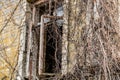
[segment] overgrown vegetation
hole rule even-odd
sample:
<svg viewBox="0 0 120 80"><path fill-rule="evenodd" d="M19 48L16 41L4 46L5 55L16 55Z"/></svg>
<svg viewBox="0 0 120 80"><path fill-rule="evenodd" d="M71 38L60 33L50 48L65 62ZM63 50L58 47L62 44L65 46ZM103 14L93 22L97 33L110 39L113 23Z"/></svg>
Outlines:
<svg viewBox="0 0 120 80"><path fill-rule="evenodd" d="M81 7L79 8L80 16L75 16L76 18L74 27L78 27L78 25L81 26L81 24L85 24L86 25L82 26L81 36L78 38L77 38L75 42L73 42L75 45L77 54L76 59L77 57L77 62L74 68L75 69L73 73L69 73L65 75L60 79L63 80L119 80L120 78L120 61L119 63L120 55L119 57L120 52L119 47L120 49L120 42L119 44L120 39L119 30L119 24L118 20L119 16L118 0L80 0L80 2L78 1L80 6L78 6L75 8ZM81 22L81 17L83 17L83 13L85 17ZM70 38L73 37L69 35ZM73 31L73 33L72 35L75 33ZM86 23L83 22L87 21L86 22ZM72 16L71 14L70 16Z"/></svg>

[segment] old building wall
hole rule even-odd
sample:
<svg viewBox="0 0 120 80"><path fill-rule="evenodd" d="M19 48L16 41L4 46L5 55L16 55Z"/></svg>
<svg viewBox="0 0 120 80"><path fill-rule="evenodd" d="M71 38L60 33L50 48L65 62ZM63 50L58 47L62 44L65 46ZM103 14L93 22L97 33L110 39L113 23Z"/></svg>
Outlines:
<svg viewBox="0 0 120 80"><path fill-rule="evenodd" d="M20 47L25 44L20 44L20 39L20 34L22 30L23 32L23 27L25 27L25 12L26 8L25 10L26 1L24 0L1 0L0 3L0 80L5 79L5 80L9 80L16 75L13 74L16 73L17 64L18 56L19 51L21 51ZM22 37L23 37L25 36L21 36ZM19 64L21 65L20 62Z"/></svg>
<svg viewBox="0 0 120 80"><path fill-rule="evenodd" d="M66 61L67 59L67 72L71 72L74 71L74 67L76 63L77 57L77 56L80 52L79 48L80 46L81 37L82 29L85 25L85 14L86 16L85 11L86 6L85 8L85 2L81 0L74 0L74 1L72 0L68 1L66 0L64 1L68 3L65 3L65 7L64 10L65 8L64 12L65 11L64 15L65 13L64 18L65 16L64 20L65 22L64 28L66 25L68 27L66 28L67 29L63 28L64 29L62 30L66 32L62 34L66 36L63 36L63 47L63 51L66 50L67 57ZM67 51L66 48L64 48L66 46L67 45ZM64 56L64 51L63 54ZM67 44L65 44L66 42ZM65 40L66 39L68 40Z"/></svg>
<svg viewBox="0 0 120 80"><path fill-rule="evenodd" d="M115 14L117 17L117 12L112 12L114 13L110 14L108 8L109 4L106 9L105 3L106 4L111 0L100 2L99 1L101 0L87 0L89 1L81 0L64 0L65 4L63 5L64 9L64 23L63 28L62 47L62 74L66 74L69 72L74 74L73 76L78 73L79 75L76 76L77 79L80 78L83 80L88 79L87 77L92 75L91 79L103 79L103 77L101 78L101 75L105 74L106 78L108 74L106 68L111 67L108 63L112 63L113 66L114 58L116 61L116 55L118 55L119 51L116 47L120 48L119 47L119 39L118 32L116 33L113 28L117 28L113 25L111 19L109 18L115 18L115 19L116 25L118 25L116 21ZM36 28L38 32L38 35L36 35L35 27L34 22L35 15L34 14L34 7L36 7L32 5L33 8L27 12L32 16L28 16L29 20L31 20L27 23L28 27L25 31L25 27L23 30L23 34L21 34L21 36L20 40L23 42L19 44L23 47L19 48L22 49L20 53L19 64L20 65L19 72L19 76L26 77L33 77L35 80L36 74L37 73L38 73L39 68L37 68L39 64L44 63L42 62L38 62L36 56L37 58L39 49L38 51L40 41L37 36L41 36L39 34L39 28ZM104 70L98 75L97 75L99 71L100 70ZM110 48L110 46L112 46L117 49L114 49ZM75 70L75 69L77 65L78 70ZM26 33L29 35L25 38L26 34ZM113 8L109 7L110 11ZM22 46L26 44L28 46ZM113 59L111 55L111 53L113 55ZM112 2L116 4L114 1ZM110 4L112 5L112 3L108 3ZM107 77L106 80L109 79ZM101 17L99 16L104 15ZM43 60L44 59L40 60L43 61ZM99 5L101 4L102 6ZM97 13L100 12L99 14ZM43 50L43 45L42 48ZM114 51L112 52L109 51ZM24 55L22 54L25 53Z"/></svg>
<svg viewBox="0 0 120 80"><path fill-rule="evenodd" d="M99 0L68 0L70 1L66 0L64 1L68 1L69 4L66 4L70 7L67 7L68 15L67 17L65 16L67 19L67 22L65 24L67 23L67 30L68 30L67 34L65 33L67 36L67 38L65 37L68 40L64 41L67 42L67 49L65 53L67 54L67 59L66 57L67 65L67 72L74 73L71 75L69 74L66 76L68 80L72 78L71 76L73 75L73 79L78 79L78 78L82 80L90 79L91 80L95 79L96 80L100 79L101 80L106 80L115 79L119 80L119 78L116 78L118 75L115 69L120 69L119 68L119 50L120 46L119 41L120 40L119 33L119 11L118 5L119 7L119 3L117 0L114 1L110 0L103 1ZM66 49L66 48L63 48L63 52ZM66 46L66 44L63 44L63 46ZM114 72L115 70L115 75L114 76ZM65 40L64 37L63 38L63 40ZM77 68L77 70L74 69Z"/></svg>

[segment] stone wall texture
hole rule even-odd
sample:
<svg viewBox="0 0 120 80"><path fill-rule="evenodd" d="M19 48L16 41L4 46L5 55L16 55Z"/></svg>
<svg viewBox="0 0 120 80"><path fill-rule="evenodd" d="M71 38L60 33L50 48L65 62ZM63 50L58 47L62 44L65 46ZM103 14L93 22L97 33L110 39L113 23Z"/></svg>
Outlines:
<svg viewBox="0 0 120 80"><path fill-rule="evenodd" d="M16 68L18 57L18 53L20 49L20 34L23 28L25 20L25 7L26 3L25 0L0 0L0 80L8 80L13 79L11 78L15 76L14 73L16 73Z"/></svg>

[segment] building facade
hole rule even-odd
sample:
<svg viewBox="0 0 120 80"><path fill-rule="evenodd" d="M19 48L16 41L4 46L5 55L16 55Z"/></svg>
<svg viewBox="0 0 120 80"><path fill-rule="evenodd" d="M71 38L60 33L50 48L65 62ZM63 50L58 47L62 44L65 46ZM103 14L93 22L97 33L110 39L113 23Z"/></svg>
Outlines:
<svg viewBox="0 0 120 80"><path fill-rule="evenodd" d="M1 54L0 63L3 65L0 65L0 78L4 80L4 79L8 79L27 80L42 80L46 79L55 80L59 79L68 80L119 80L119 55L120 49L119 51L120 46L119 39L120 41L119 28L119 12L119 0L108 0L104 1L100 0L26 0L10 0L8 1L0 1L0 10L1 8L0 14L1 18L0 29L0 50Z"/></svg>

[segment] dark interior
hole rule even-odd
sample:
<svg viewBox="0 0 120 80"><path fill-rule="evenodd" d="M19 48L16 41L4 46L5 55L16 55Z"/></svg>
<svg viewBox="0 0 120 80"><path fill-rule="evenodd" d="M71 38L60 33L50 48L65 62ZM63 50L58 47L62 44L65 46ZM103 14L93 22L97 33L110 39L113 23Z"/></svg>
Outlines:
<svg viewBox="0 0 120 80"><path fill-rule="evenodd" d="M54 26L52 24L49 26L47 26L46 31L46 49L45 64L45 72L48 73L53 73L60 72L61 66L61 51L62 41L61 43L62 39L61 41L62 31L62 27Z"/></svg>
<svg viewBox="0 0 120 80"><path fill-rule="evenodd" d="M61 61L62 45L62 26L57 26L56 21L55 19L50 19L50 22L48 23L52 23L46 26L45 27L45 37L44 45L45 61L45 73L57 73L61 71ZM51 11L48 10L50 10L49 7L49 3L43 4L45 5L40 5L39 8L39 16L40 16L44 14L44 15L51 14L49 15L53 16L53 13L55 9L56 8L62 6L62 1L61 1L57 3L56 2L57 6L55 8L55 3L53 1L51 4ZM41 18L39 17L39 22L41 22Z"/></svg>

